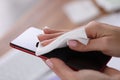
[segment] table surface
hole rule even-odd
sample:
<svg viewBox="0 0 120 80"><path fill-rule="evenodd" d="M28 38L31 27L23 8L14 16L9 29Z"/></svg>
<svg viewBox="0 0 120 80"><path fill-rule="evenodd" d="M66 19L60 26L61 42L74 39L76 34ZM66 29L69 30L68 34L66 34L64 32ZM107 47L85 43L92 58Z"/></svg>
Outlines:
<svg viewBox="0 0 120 80"><path fill-rule="evenodd" d="M38 28L43 28L44 26L48 26L52 28L61 30L64 29L64 30L71 29L75 28L81 25L83 24L81 24L77 25L71 22L68 18L63 11L63 5L64 5L72 0L40 0L39 3L38 3L30 10L19 19L11 28L5 35L1 40L0 38L0 56L4 55L7 52L12 48L9 45L10 41L11 41L23 32L23 31L32 26L34 26ZM109 14L107 13L101 9L99 8L101 12L101 15L97 16L99 17L103 15ZM96 7L98 7L97 5ZM94 0L93 1L94 3Z"/></svg>

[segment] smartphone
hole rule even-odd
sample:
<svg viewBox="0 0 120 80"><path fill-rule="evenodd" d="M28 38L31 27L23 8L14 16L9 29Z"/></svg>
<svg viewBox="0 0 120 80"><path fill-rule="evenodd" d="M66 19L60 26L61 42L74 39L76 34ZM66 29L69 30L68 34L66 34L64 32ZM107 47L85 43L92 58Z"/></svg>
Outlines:
<svg viewBox="0 0 120 80"><path fill-rule="evenodd" d="M58 58L62 60L63 62L64 60L64 63L74 70L89 69L97 70L99 71L103 71L105 67L109 60L110 60L111 56L108 56L99 51L94 51L84 52L80 52L72 50L68 47L62 47L64 48L59 48L52 51L48 53L44 54L38 57L41 57L45 59L50 58ZM41 34L45 34L44 33L42 30L32 27L28 29L15 39L14 40L10 42L10 46L12 47L20 50L33 55L36 56L35 54L35 50L36 51L39 40L38 40L37 36Z"/></svg>

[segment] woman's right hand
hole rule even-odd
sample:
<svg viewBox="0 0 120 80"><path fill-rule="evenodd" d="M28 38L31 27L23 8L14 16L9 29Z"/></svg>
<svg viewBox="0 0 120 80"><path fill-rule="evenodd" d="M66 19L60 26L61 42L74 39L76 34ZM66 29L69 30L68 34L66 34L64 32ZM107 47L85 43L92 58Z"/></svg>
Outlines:
<svg viewBox="0 0 120 80"><path fill-rule="evenodd" d="M83 26L83 28L84 26L87 34L87 35L90 39L89 43L87 44L89 45L84 45L79 42L75 40L72 40L68 41L68 45L72 50L81 51L101 51L105 54L112 56L115 56L120 57L120 27L118 27L106 24L100 23L93 21L89 23ZM44 29L45 34L44 35L40 35L39 37L40 41L42 41L43 46L44 46L50 43L54 40L59 36L65 33L66 32L68 31L59 31L53 30L46 28L48 29Z"/></svg>
<svg viewBox="0 0 120 80"><path fill-rule="evenodd" d="M100 23L94 21L92 22L91 22L84 26L86 31L87 35L90 39L89 43L86 45L81 44L81 43L74 40L68 42L69 47L74 50L79 51L101 51L105 54L112 56L115 56L120 57L120 27L118 27L106 24Z"/></svg>

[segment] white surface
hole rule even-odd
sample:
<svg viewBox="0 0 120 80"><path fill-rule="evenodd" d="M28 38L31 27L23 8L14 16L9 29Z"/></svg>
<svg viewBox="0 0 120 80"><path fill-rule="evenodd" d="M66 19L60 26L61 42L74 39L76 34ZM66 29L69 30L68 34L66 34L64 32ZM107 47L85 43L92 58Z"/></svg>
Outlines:
<svg viewBox="0 0 120 80"><path fill-rule="evenodd" d="M64 9L64 11L66 14L70 19L73 23L77 24L82 23L86 21L90 20L94 18L98 15L100 14L99 10L97 9L95 5L90 1L92 0L82 0L80 1L74 1L67 4L63 7Z"/></svg>
<svg viewBox="0 0 120 80"><path fill-rule="evenodd" d="M11 9L10 4L5 0L0 0L0 38L4 36L2 35L4 35L6 31L10 29L10 26L13 22L14 18L12 12L10 11Z"/></svg>
<svg viewBox="0 0 120 80"><path fill-rule="evenodd" d="M67 46L67 41L72 40L77 40L82 43L82 44L87 45L87 44L89 41L89 40L86 34L85 29L86 28L78 28L80 29L76 29L66 33L60 36L55 40L46 46L44 47L43 48L41 44L40 43L36 51L36 55L39 56L43 54L47 53L57 48L59 48Z"/></svg>
<svg viewBox="0 0 120 80"><path fill-rule="evenodd" d="M0 60L0 80L50 80L55 77L57 78L54 80L59 80L59 79L47 66L40 58L36 57L20 51L16 50L12 49L14 50L10 50L7 55L6 55L2 58Z"/></svg>
<svg viewBox="0 0 120 80"><path fill-rule="evenodd" d="M0 0L0 38L4 37L5 34L11 29L12 25L14 25L17 20L27 11L34 5L39 1L41 0Z"/></svg>
<svg viewBox="0 0 120 80"><path fill-rule="evenodd" d="M97 20L96 21L109 24L114 25L120 27L120 11L119 13L115 13L107 16L105 16ZM110 61L109 60L108 66L112 67L118 70L120 70L120 58L113 57Z"/></svg>
<svg viewBox="0 0 120 80"><path fill-rule="evenodd" d="M35 52L37 48L36 45L37 42L39 42L38 37L37 39L38 35L43 34L43 31L39 29L32 27L31 27L28 29L15 39L10 43L12 43L21 47Z"/></svg>
<svg viewBox="0 0 120 80"><path fill-rule="evenodd" d="M118 13L116 13L105 16L98 19L96 21L109 24L120 27L120 12Z"/></svg>
<svg viewBox="0 0 120 80"><path fill-rule="evenodd" d="M96 1L98 4L100 6L105 9L105 10L109 12L119 10L120 8L120 0L96 0Z"/></svg>
<svg viewBox="0 0 120 80"><path fill-rule="evenodd" d="M114 68L120 71L120 58L114 57L112 57L112 58L107 65L110 67Z"/></svg>

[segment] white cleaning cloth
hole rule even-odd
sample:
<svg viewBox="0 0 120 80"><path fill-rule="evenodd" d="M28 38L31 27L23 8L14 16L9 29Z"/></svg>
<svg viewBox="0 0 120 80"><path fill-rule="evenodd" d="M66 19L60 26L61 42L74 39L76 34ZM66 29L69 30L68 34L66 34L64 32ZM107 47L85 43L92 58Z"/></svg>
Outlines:
<svg viewBox="0 0 120 80"><path fill-rule="evenodd" d="M87 44L89 40L86 34L85 29L86 28L81 27L83 28L76 29L66 33L60 36L55 40L46 46L44 47L43 48L41 44L40 43L36 51L36 55L39 56L49 52L57 48L61 48L67 46L67 41L70 40L77 40L82 43L82 44L87 45Z"/></svg>

